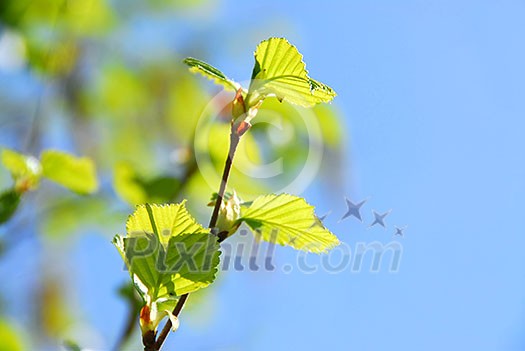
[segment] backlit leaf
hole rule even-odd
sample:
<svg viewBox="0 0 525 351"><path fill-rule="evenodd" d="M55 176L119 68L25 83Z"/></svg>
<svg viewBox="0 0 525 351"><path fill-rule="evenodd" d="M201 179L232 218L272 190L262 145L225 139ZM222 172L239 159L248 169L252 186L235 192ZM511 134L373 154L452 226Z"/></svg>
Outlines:
<svg viewBox="0 0 525 351"><path fill-rule="evenodd" d="M186 209L184 202L179 204L159 205L144 205L138 206L135 212L127 220L127 236L115 236L113 242L119 251L129 271L133 281L146 302L151 319L155 321L155 328L160 320L173 308L181 295L195 291L205 287L213 282L219 262L219 246L217 238L195 221Z"/></svg>
<svg viewBox="0 0 525 351"><path fill-rule="evenodd" d="M239 221L245 222L255 233L256 237L269 242L291 246L296 249L317 253L321 253L326 252L336 246L340 243L337 237L324 227L322 223L314 213L314 207L310 205L302 198L287 194L279 195L267 195L256 198L247 208L241 211L241 217Z"/></svg>
<svg viewBox="0 0 525 351"><path fill-rule="evenodd" d="M184 59L184 63L190 67L190 71L199 73L209 79L213 80L215 84L222 85L226 89L235 91L239 89L240 85L227 77L224 73L207 63L197 59L189 57L189 58Z"/></svg>
<svg viewBox="0 0 525 351"><path fill-rule="evenodd" d="M310 107L319 103L331 101L336 95L334 91L328 86L309 77L303 58L297 49L284 38L271 38L260 43L257 47L255 53L255 64L252 75L252 79L248 93L248 106L252 106L267 96L275 96L280 100L284 100L294 104L306 107Z"/></svg>

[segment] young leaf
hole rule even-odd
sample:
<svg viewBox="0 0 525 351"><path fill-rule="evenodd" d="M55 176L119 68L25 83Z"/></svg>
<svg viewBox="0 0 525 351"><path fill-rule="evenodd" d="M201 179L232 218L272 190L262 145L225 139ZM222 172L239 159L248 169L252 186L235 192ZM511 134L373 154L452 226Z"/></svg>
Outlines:
<svg viewBox="0 0 525 351"><path fill-rule="evenodd" d="M230 79L222 72L216 68L205 62L194 58L189 57L183 60L183 62L190 67L190 71L195 73L199 73L209 79L213 80L215 84L222 85L226 89L236 91L240 88L240 84L237 83Z"/></svg>
<svg viewBox="0 0 525 351"><path fill-rule="evenodd" d="M120 253L138 290L146 302L148 318L153 324L146 327L155 329L160 321L175 305L181 295L195 291L205 287L213 282L219 261L219 246L217 238L195 221L186 209L184 202L179 204L159 205L144 205L138 206L135 212L129 218L127 222L127 235L124 237L117 235L113 241Z"/></svg>
<svg viewBox="0 0 525 351"><path fill-rule="evenodd" d="M47 150L42 153L41 160L43 171L43 175L49 179L79 194L87 194L95 192L98 186L94 164L91 159L84 157L78 158L63 152L52 150Z"/></svg>
<svg viewBox="0 0 525 351"><path fill-rule="evenodd" d="M248 93L247 103L249 107L254 105L267 96L275 96L280 100L284 100L294 104L306 107L310 107L322 102L330 102L337 94L328 86L309 77L302 56L295 47L283 38L271 38L260 43L257 47L255 53L255 64L252 75L252 79Z"/></svg>
<svg viewBox="0 0 525 351"><path fill-rule="evenodd" d="M237 230L239 226L238 220L240 216L241 206L241 201L234 190L233 193L225 193L222 199L215 228L216 228L218 233L227 232L226 236L233 234ZM207 206L215 206L216 202L218 199L218 193L214 193L211 198L211 202Z"/></svg>
<svg viewBox="0 0 525 351"><path fill-rule="evenodd" d="M17 191L22 192L35 189L38 185L42 174L42 168L39 161L33 157L24 155L9 149L3 149L1 155L2 163L10 172L15 182L15 187Z"/></svg>
<svg viewBox="0 0 525 351"><path fill-rule="evenodd" d="M257 237L269 242L291 246L296 249L317 253L321 253L326 252L336 246L340 243L336 236L327 229L324 226L314 213L314 207L310 205L302 198L287 194L279 195L267 195L256 198L248 208L242 211L242 215L239 221L245 222L255 233Z"/></svg>

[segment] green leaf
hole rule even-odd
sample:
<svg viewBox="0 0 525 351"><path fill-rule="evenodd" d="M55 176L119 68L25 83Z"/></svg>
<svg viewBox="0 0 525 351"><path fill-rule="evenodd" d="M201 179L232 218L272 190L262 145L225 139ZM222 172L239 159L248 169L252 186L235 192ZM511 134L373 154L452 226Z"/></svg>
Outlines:
<svg viewBox="0 0 525 351"><path fill-rule="evenodd" d="M151 315L150 320L154 321L154 329L163 317L172 309L181 295L195 291L205 287L213 282L219 262L219 246L217 238L195 221L186 209L184 201L180 204L158 205L144 205L138 206L135 212L129 218L127 222L127 233L125 237L116 235L113 242L123 258L137 289L145 300Z"/></svg>
<svg viewBox="0 0 525 351"><path fill-rule="evenodd" d="M16 210L19 204L20 200L20 194L13 189L3 192L0 196L0 224L1 224L7 221L12 217Z"/></svg>
<svg viewBox="0 0 525 351"><path fill-rule="evenodd" d="M250 206L242 211L242 215L239 221L245 222L254 232L257 237L269 242L291 246L296 249L317 253L321 253L326 252L336 246L340 243L337 237L328 230L317 217L314 212L314 207L310 205L302 198L287 194L279 195L267 195L256 198Z"/></svg>
<svg viewBox="0 0 525 351"><path fill-rule="evenodd" d="M190 71L195 73L199 73L209 79L213 80L215 84L222 85L226 89L236 91L241 87L238 83L230 79L222 72L216 68L205 62L194 58L188 57L183 62L190 67Z"/></svg>
<svg viewBox="0 0 525 351"><path fill-rule="evenodd" d="M303 58L296 48L284 38L271 38L260 43L257 47L255 53L255 64L252 75L252 79L248 93L247 103L249 107L256 105L259 101L263 99L267 96L276 96L280 101L284 100L294 104L306 107L310 107L319 103L331 101L337 94L328 86L309 77Z"/></svg>
<svg viewBox="0 0 525 351"><path fill-rule="evenodd" d="M96 177L95 166L91 159L84 157L78 158L64 152L52 150L47 150L42 153L41 160L43 171L43 175L49 179L65 187L74 192L81 194L88 194L96 191L98 187L98 182Z"/></svg>
<svg viewBox="0 0 525 351"><path fill-rule="evenodd" d="M39 161L34 157L25 155L8 149L3 149L1 155L2 163L10 172L15 182L15 187L19 192L23 192L34 189L38 186L42 172L42 168Z"/></svg>

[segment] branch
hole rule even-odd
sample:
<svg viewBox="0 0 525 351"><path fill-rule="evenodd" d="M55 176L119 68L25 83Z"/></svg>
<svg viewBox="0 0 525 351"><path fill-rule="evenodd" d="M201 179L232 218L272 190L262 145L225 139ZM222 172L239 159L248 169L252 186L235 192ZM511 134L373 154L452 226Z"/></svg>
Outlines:
<svg viewBox="0 0 525 351"><path fill-rule="evenodd" d="M230 135L230 143L228 156L226 160L216 203L212 213L208 227L212 230L216 225L220 209L226 189L233 161L234 156L242 134L238 133L232 126L232 131ZM171 319L168 319L157 339L155 346L155 350L160 350L171 329L172 325ZM189 294L184 294L179 299L173 311L173 316L178 317L188 298ZM218 241L221 242L227 237L220 235Z"/></svg>

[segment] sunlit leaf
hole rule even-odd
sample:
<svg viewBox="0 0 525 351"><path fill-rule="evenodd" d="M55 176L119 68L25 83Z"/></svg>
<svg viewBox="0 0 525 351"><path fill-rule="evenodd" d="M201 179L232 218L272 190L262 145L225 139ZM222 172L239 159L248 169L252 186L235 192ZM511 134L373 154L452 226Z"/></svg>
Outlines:
<svg viewBox="0 0 525 351"><path fill-rule="evenodd" d="M120 253L138 290L142 295L148 307L148 312L152 314L151 318L156 320L155 328L158 323L174 305L181 295L195 291L205 287L213 282L219 261L219 247L217 238L195 221L185 208L184 202L179 204L159 205L144 205L138 206L135 212L129 218L127 222L127 236L116 235L113 241Z"/></svg>
<svg viewBox="0 0 525 351"><path fill-rule="evenodd" d="M88 194L96 191L98 187L94 163L91 159L84 157L78 158L64 152L52 150L45 150L41 156L41 160L43 171L43 175L49 179L79 194Z"/></svg>
<svg viewBox="0 0 525 351"><path fill-rule="evenodd" d="M42 168L39 161L34 157L25 155L8 149L3 149L1 156L2 163L10 172L15 182L15 187L19 192L23 192L34 189L38 186L42 173Z"/></svg>
<svg viewBox="0 0 525 351"><path fill-rule="evenodd" d="M305 107L310 107L319 103L331 101L336 95L334 91L326 85L309 77L302 56L295 47L283 38L271 38L260 43L257 47L255 53L255 64L252 75L252 79L248 93L248 106L252 106L267 96L275 96L280 100L284 100Z"/></svg>
<svg viewBox="0 0 525 351"><path fill-rule="evenodd" d="M302 198L287 194L279 195L267 195L259 197L253 201L249 207L241 212L242 216L239 221L245 222L255 233L256 237L266 241L282 245L287 245L297 249L317 253L326 252L336 246L340 243L336 236L326 229L322 223L317 217L314 212L314 207L310 205Z"/></svg>
<svg viewBox="0 0 525 351"><path fill-rule="evenodd" d="M216 84L221 85L226 89L235 91L239 89L240 85L227 77L224 73L207 63L197 59L189 57L189 58L184 59L184 63L190 67L190 71L202 74L204 76L209 79L213 80Z"/></svg>

